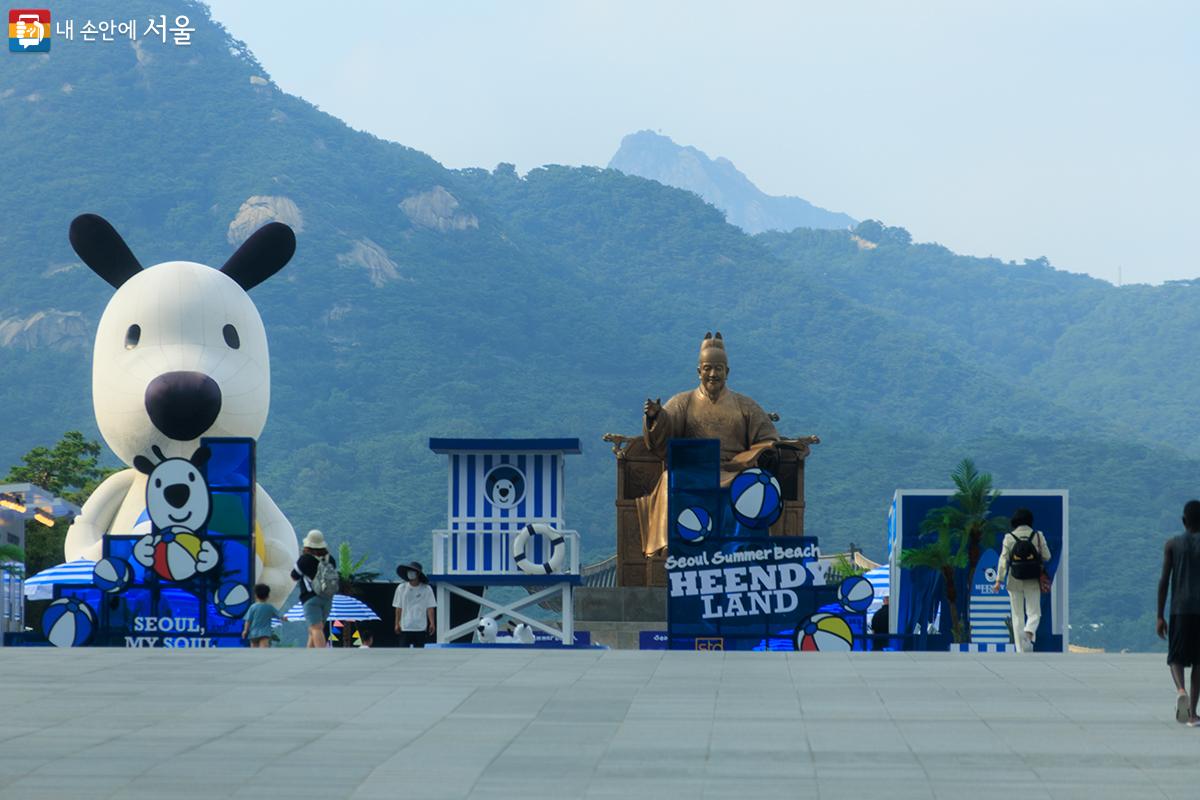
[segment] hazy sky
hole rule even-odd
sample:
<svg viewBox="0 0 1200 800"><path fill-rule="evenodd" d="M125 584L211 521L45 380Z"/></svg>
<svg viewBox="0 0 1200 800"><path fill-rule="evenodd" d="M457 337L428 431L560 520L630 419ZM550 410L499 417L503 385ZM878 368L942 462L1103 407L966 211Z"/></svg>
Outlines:
<svg viewBox="0 0 1200 800"><path fill-rule="evenodd" d="M363 130L423 150L451 168L514 162L522 172L545 163L605 165L625 134L648 127L715 156L726 156L767 193L798 195L822 207L909 228L917 241L936 241L963 253L1015 259L1045 255L1058 267L1115 281L1121 266L1125 283L1200 277L1200 201L1200 4L1185 2L748 2L668 2L661 0L578 2L318 2L307 0L212 0L213 15L250 46L279 85Z"/></svg>

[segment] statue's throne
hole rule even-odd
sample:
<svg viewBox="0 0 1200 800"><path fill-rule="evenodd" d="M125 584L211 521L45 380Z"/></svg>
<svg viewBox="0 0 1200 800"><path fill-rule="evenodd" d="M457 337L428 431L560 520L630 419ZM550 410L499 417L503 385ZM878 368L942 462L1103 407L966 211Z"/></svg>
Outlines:
<svg viewBox="0 0 1200 800"><path fill-rule="evenodd" d="M616 505L617 552L616 581L618 586L644 586L665 587L667 583L665 565L666 549L648 557L643 552L635 499L649 494L654 488L665 466L663 460L647 448L642 437L607 434L602 438L612 444L617 466ZM768 530L771 536L803 536L804 529L805 495L804 485L805 461L810 452L810 445L820 441L814 436L781 441L774 451L778 454L778 466L772 470L779 481L783 496L783 507L779 520Z"/></svg>

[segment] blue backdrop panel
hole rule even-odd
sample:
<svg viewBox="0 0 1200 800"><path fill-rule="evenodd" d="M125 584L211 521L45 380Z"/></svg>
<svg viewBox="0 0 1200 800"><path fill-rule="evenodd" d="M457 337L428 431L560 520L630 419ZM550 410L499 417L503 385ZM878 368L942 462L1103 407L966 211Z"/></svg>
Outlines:
<svg viewBox="0 0 1200 800"><path fill-rule="evenodd" d="M142 566L133 555L133 549L142 535L123 536L109 535L104 538L104 558L120 558L131 564L133 577L126 588L96 598L99 621L94 644L136 647L214 647L243 646L241 616L247 603L219 610L214 601L219 588L227 597L236 586L252 598L255 568L254 512L255 474L255 441L249 438L215 437L200 440L212 452L209 461L201 468L212 498L212 512L208 525L195 533L213 543L220 554L217 568L182 581L171 581Z"/></svg>
<svg viewBox="0 0 1200 800"><path fill-rule="evenodd" d="M671 649L794 650L797 628L827 604L837 606L833 616L845 619L847 630L857 629L852 646L862 648L863 615L855 623L837 603L837 586L814 586L810 567L820 554L815 537L768 537L765 530L746 527L734 517L729 489L720 487L720 448L717 440L671 440L668 449L668 617L667 646Z"/></svg>

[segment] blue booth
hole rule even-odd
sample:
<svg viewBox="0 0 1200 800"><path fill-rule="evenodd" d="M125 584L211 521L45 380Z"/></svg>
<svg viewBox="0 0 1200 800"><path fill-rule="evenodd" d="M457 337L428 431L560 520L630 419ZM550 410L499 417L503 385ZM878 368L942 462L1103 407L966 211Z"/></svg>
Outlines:
<svg viewBox="0 0 1200 800"><path fill-rule="evenodd" d="M972 575L964 569L955 569L955 587L961 610L969 615L971 635L969 642L953 643L942 575L928 568L902 568L901 553L926 544L933 534L921 535L920 525L931 510L951 504L952 490L897 490L888 516L888 540L891 596L889 630L906 649L1005 652L1016 650L1009 635L1010 600L1003 584L998 593L993 590L1003 537L997 536L993 547L984 550ZM1065 652L1069 644L1069 498L1067 490L1039 490L1001 489L991 505L991 514L1007 518L1018 508L1027 508L1034 514L1034 529L1043 532L1052 557L1045 567L1052 580L1051 591L1041 596L1042 620L1034 647L1037 652Z"/></svg>

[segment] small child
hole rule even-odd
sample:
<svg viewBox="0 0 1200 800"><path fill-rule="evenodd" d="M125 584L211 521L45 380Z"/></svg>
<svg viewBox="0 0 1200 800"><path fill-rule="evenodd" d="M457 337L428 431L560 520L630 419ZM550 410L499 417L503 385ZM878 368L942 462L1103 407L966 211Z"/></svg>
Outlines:
<svg viewBox="0 0 1200 800"><path fill-rule="evenodd" d="M257 584L254 590L256 601L245 614L242 638L249 639L250 647L270 648L273 631L271 623L273 619L278 618L282 620L282 616L276 608L266 602L270 592L270 587L265 584Z"/></svg>

